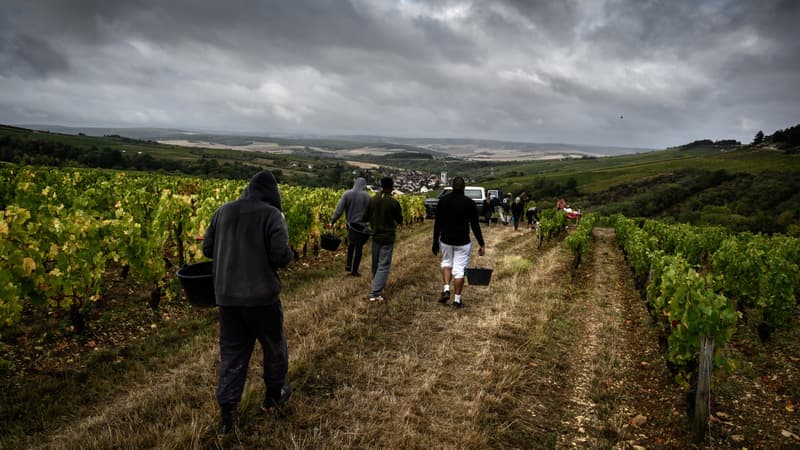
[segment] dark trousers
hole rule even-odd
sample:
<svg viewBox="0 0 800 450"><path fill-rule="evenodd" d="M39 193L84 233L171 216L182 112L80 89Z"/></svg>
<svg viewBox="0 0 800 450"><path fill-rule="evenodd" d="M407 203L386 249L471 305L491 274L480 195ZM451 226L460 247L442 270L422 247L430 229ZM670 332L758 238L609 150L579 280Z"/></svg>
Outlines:
<svg viewBox="0 0 800 450"><path fill-rule="evenodd" d="M350 229L348 229L348 243L346 265L346 270L347 270L354 274L358 273L363 252L363 246L366 242L368 236Z"/></svg>
<svg viewBox="0 0 800 450"><path fill-rule="evenodd" d="M217 400L220 406L239 403L245 384L250 358L257 340L262 347L264 364L263 378L268 393L279 393L281 388L285 384L288 367L288 350L283 328L283 315L281 303L277 301L274 305L258 307L219 307L220 327L220 364L218 373Z"/></svg>

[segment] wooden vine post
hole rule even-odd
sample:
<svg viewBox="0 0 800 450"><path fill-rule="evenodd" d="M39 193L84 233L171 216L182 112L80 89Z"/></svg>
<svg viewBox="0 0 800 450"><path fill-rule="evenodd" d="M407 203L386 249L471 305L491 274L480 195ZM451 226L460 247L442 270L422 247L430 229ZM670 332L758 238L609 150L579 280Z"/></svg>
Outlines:
<svg viewBox="0 0 800 450"><path fill-rule="evenodd" d="M697 384L693 422L692 426L693 432L694 442L699 443L703 441L708 430L708 424L710 413L710 387L715 343L713 338L708 336L703 336L701 339Z"/></svg>

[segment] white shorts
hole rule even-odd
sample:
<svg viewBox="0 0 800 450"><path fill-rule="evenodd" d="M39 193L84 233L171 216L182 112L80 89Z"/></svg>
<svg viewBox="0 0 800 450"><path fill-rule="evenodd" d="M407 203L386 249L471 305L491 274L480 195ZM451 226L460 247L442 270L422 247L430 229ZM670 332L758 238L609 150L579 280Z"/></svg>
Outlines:
<svg viewBox="0 0 800 450"><path fill-rule="evenodd" d="M452 272L453 278L464 279L465 269L469 263L471 251L471 243L460 246L453 246L440 242L440 250L442 255L441 268L452 268Z"/></svg>

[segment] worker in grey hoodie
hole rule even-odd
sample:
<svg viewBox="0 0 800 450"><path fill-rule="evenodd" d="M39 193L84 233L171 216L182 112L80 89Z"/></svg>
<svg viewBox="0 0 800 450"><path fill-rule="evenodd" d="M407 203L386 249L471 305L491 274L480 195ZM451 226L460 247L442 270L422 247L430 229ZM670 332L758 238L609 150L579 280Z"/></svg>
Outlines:
<svg viewBox="0 0 800 450"><path fill-rule="evenodd" d="M352 189L345 191L338 203L332 218L329 224L329 229L341 217L343 213L346 215L347 229L348 233L348 244L346 260L346 271L352 276L360 276L359 269L363 251L363 247L369 238L371 232L366 221L363 219L363 213L370 198L369 194L365 191L366 181L364 177L359 177L354 180Z"/></svg>
<svg viewBox="0 0 800 450"><path fill-rule="evenodd" d="M221 409L220 434L228 434L234 430L237 406L241 399L250 359L256 340L260 343L263 353L264 380L266 388L265 398L261 406L264 410L284 404L291 394L291 388L286 382L288 363L288 351L283 325L283 312L279 296L281 289L278 269L285 267L292 261L293 253L289 246L287 226L281 208L281 196L274 176L269 171L261 171L253 177L239 199L222 205L214 212L203 240L203 254L213 260L213 279L216 301L219 308L220 338L220 361L216 397Z"/></svg>

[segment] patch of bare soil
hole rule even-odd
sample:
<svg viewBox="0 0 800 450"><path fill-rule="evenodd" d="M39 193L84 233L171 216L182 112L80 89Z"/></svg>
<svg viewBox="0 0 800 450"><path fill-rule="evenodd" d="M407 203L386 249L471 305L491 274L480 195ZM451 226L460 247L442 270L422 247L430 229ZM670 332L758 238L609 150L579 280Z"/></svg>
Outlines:
<svg viewBox="0 0 800 450"><path fill-rule="evenodd" d="M710 448L729 448L734 449L749 448L800 449L800 359L800 327L796 320L792 328L778 332L765 342L761 342L753 326L744 322L740 323L736 333L724 352L733 364L733 368L717 370L712 388L711 410L712 416L708 440ZM800 320L800 308L796 317Z"/></svg>

